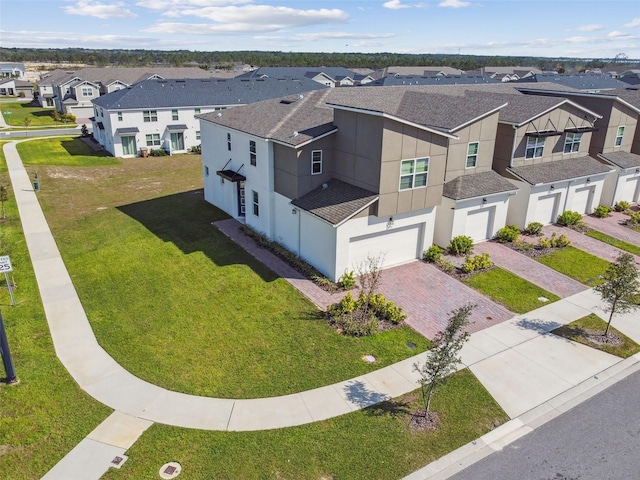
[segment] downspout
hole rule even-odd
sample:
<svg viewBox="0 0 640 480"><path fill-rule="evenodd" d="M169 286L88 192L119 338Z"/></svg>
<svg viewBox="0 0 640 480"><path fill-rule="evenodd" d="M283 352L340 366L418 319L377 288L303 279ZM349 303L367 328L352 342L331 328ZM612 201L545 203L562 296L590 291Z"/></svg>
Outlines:
<svg viewBox="0 0 640 480"><path fill-rule="evenodd" d="M567 183L567 188L564 205L563 210L563 212L560 212L560 214L567 210L567 206L568 200L568 196L571 184L573 183L573 180L569 180L568 185Z"/></svg>
<svg viewBox="0 0 640 480"><path fill-rule="evenodd" d="M512 149L511 157L509 163L509 168L513 168L513 159L515 155L516 145L518 127L516 125L512 125L514 132L513 142Z"/></svg>

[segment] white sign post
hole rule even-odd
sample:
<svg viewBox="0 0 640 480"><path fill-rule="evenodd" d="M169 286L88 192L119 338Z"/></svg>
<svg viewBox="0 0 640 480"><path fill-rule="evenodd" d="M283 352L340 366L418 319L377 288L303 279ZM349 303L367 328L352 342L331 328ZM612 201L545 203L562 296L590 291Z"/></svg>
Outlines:
<svg viewBox="0 0 640 480"><path fill-rule="evenodd" d="M8 272L12 272L12 265L9 256L0 256L0 272L3 272L6 280L8 290L11 300L13 306L16 306L15 301L10 280L9 279Z"/></svg>

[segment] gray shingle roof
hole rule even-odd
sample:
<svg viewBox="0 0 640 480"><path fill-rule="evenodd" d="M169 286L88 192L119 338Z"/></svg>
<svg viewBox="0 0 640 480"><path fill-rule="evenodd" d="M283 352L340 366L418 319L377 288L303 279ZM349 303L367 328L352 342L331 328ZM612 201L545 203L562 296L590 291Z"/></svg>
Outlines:
<svg viewBox="0 0 640 480"><path fill-rule="evenodd" d="M463 125L503 106L507 102L496 96L488 96L474 91L465 91L460 95L448 96L437 93L428 86L423 87L415 86L407 87L398 86L392 87L365 88L361 87L333 90L327 104L339 107L340 106L390 115L423 126L441 130L445 132L452 132Z"/></svg>
<svg viewBox="0 0 640 480"><path fill-rule="evenodd" d="M519 126L549 110L557 107L566 102L565 98L552 97L547 96L515 94L489 93L489 92L484 95L491 95L504 102L508 102L508 105L501 109L499 119L502 122L513 124Z"/></svg>
<svg viewBox="0 0 640 480"><path fill-rule="evenodd" d="M312 78L319 74L323 73L334 80L341 80L348 77L354 80L364 78L365 75L359 74L344 67L261 67L253 71L242 74L241 77L246 78L254 78L266 75L269 77L287 78Z"/></svg>
<svg viewBox="0 0 640 480"><path fill-rule="evenodd" d="M609 172L611 168L589 156L576 158L566 159L526 166L507 168L512 172L518 177L532 185L561 181Z"/></svg>
<svg viewBox="0 0 640 480"><path fill-rule="evenodd" d="M485 75L405 75L389 75L387 76L366 84L366 86L385 86L408 85L456 85L501 83L497 80Z"/></svg>
<svg viewBox="0 0 640 480"><path fill-rule="evenodd" d="M315 189L303 196L292 201L292 204L319 217L333 225L337 225L361 211L378 199L378 195L375 193L336 179L331 179L322 186Z"/></svg>
<svg viewBox="0 0 640 480"><path fill-rule="evenodd" d="M113 92L94 99L93 103L106 109L131 109L152 108L197 107L223 105L242 105L268 99L294 94L301 94L309 91L329 88L307 79L241 79L223 79L147 80L130 87Z"/></svg>
<svg viewBox="0 0 640 480"><path fill-rule="evenodd" d="M633 168L636 167L640 167L640 155L627 152L613 152L609 153L601 153L597 155L602 158L606 161L623 169Z"/></svg>
<svg viewBox="0 0 640 480"><path fill-rule="evenodd" d="M115 134L118 135L134 135L139 132L139 131L138 127L122 127L124 128L120 128L116 129Z"/></svg>
<svg viewBox="0 0 640 480"><path fill-rule="evenodd" d="M517 83L542 82L551 82L581 90L613 89L624 87L625 83L613 78L606 74L587 73L581 74L569 74L544 73L538 74L514 81Z"/></svg>
<svg viewBox="0 0 640 480"><path fill-rule="evenodd" d="M456 200L460 200L494 194L518 190L514 185L496 172L492 170L490 171L468 175L462 175L445 184L443 190L443 196Z"/></svg>
<svg viewBox="0 0 640 480"><path fill-rule="evenodd" d="M240 107L204 114L199 117L203 120L267 139L275 140L293 146L297 146L334 130L332 110L325 106L326 96L335 89L322 88L318 83L312 82L322 89L301 94L302 98L297 95L267 100Z"/></svg>

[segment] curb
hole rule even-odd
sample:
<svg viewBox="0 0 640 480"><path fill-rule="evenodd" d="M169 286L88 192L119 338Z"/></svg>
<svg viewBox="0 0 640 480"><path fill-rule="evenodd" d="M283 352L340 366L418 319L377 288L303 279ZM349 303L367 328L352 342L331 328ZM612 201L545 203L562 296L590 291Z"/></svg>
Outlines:
<svg viewBox="0 0 640 480"><path fill-rule="evenodd" d="M495 452L499 451L508 445L601 392L615 383L640 370L640 352L615 364L551 399L500 426L477 439L461 447L418 470L406 476L403 480L445 480Z"/></svg>

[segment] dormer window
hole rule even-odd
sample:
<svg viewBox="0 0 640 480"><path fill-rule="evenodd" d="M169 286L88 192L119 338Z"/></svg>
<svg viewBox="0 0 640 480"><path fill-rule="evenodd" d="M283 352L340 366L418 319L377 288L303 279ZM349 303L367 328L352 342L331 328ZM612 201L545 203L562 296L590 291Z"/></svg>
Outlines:
<svg viewBox="0 0 640 480"><path fill-rule="evenodd" d="M583 133L577 133L567 132L565 137L564 150L565 154L577 152L579 151L581 138Z"/></svg>
<svg viewBox="0 0 640 480"><path fill-rule="evenodd" d="M545 137L527 137L527 140L525 156L526 159L541 158L543 157L543 153L545 140Z"/></svg>
<svg viewBox="0 0 640 480"><path fill-rule="evenodd" d="M617 130L614 146L618 147L622 145L625 127L626 126L619 126Z"/></svg>

